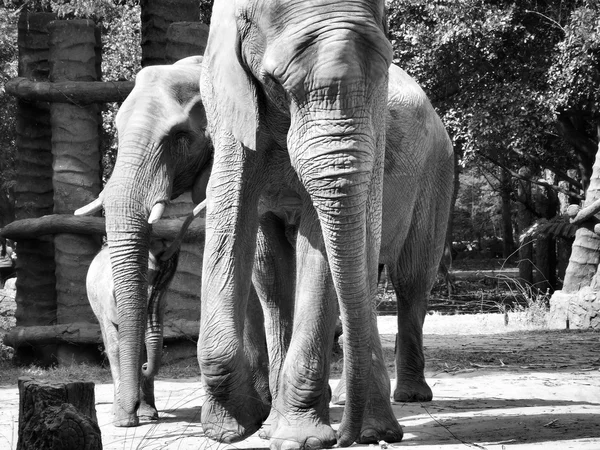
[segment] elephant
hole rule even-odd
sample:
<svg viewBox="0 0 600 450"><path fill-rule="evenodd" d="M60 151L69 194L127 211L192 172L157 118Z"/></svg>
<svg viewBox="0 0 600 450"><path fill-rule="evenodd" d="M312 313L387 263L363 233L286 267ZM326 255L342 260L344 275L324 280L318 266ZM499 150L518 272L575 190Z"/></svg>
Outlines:
<svg viewBox="0 0 600 450"><path fill-rule="evenodd" d="M431 261L435 260L441 234L439 224L446 221L449 196L447 185L451 185L452 171L447 161L452 149L442 124L419 86L402 69L392 65L389 70L389 88L386 118L387 132L383 195L383 241L389 244L381 253L380 261L396 268L390 276L399 295L399 351L396 355L398 377L394 396L397 401L423 401L431 398L431 391L425 382L423 372L422 325L426 307L426 295L432 283L431 277L420 283L418 275L431 273ZM262 298L272 299L262 303L270 319L267 323L271 362L270 383L275 392L281 375L281 367L289 344L294 307L293 302L295 263L293 259L296 228L300 217L298 195L290 190L282 190L278 198L280 209L272 212L263 198L259 207L260 223L253 277L253 281ZM424 257L418 265L407 271L404 281L397 277L403 272L400 256L409 261L416 248ZM248 321L244 329L246 342L250 340L260 341L260 325L251 330L250 325L263 323L261 318ZM257 367L264 363L264 355L255 350L254 357ZM343 402L346 396L339 388L333 398ZM396 193L407 191L411 197L405 201ZM413 297L402 297L401 293L417 289ZM409 229L413 247L405 243ZM427 186L437 185L437 192L429 192ZM198 84L193 80L178 79L182 83ZM261 315L259 310L247 308L253 315ZM253 301L256 293L253 289L249 302ZM286 297L289 301L277 301L277 297ZM423 199L415 204L411 203L422 195ZM187 90L180 87L171 92ZM170 81L163 78L162 82L168 85ZM413 160L420 163L413 168ZM165 183L174 183L171 177ZM150 160L160 159L156 156ZM412 176L405 175L414 172Z"/></svg>
<svg viewBox="0 0 600 450"><path fill-rule="evenodd" d="M158 420L158 412L155 405L154 380L159 371L163 345L163 325L166 302L165 295L177 268L180 245L189 226L204 208L204 200L188 215L175 239L169 245L163 240L151 240L148 258L148 296L146 333L142 347L145 343L147 362L140 366L141 379L139 388L140 402L137 411L137 417L149 420ZM99 322L106 355L108 356L114 387L113 414L117 421L119 417L118 395L121 378L119 355L122 347L119 342L118 325L118 309L109 250L106 245L93 259L87 272L86 285L88 299L94 313Z"/></svg>
<svg viewBox="0 0 600 450"><path fill-rule="evenodd" d="M139 420L136 412L140 403L140 364L148 301L147 278L151 225L160 218L168 201L191 189L194 201L199 204L204 198L212 157L212 145L206 133L206 118L199 92L199 85L202 57L189 57L170 65L145 67L137 74L134 88L121 106L115 119L118 136L118 155L112 175L97 199L88 205L77 210L75 214L81 215L90 214L104 207L107 237L117 309L120 378L116 379L115 426L138 426ZM152 328L150 336L146 334L146 342L159 342L159 328ZM146 371L153 373L157 370L149 364Z"/></svg>
<svg viewBox="0 0 600 450"><path fill-rule="evenodd" d="M398 402L431 401L433 394L424 377L423 325L426 314L429 293L435 282L438 269L444 255L454 176L454 155L451 141L442 122L425 94L416 81L397 65L391 65L389 72L388 111L386 118L386 146L382 208L383 212L381 249L379 262L388 268L388 278L394 287L397 299L397 315L398 331L395 356L396 378L393 399ZM346 381L343 376L331 401L340 404L345 402L344 386ZM445 265L451 263L444 258Z"/></svg>
<svg viewBox="0 0 600 450"><path fill-rule="evenodd" d="M206 234L202 272L201 319L198 358L206 398L200 418L206 435L221 442L236 442L256 431L270 414L271 449L346 446L354 442L399 441L403 433L391 409L389 379L385 369L374 309L381 242L385 128L389 68L393 54L385 33L384 0L347 2L326 0L310 1L218 0L214 3L200 86L214 151L212 171L207 187ZM251 375L257 371L244 353L244 314L254 285L264 309L271 368L269 375L271 406ZM337 434L329 423L328 370L338 304L342 320L346 374L346 406ZM285 231L291 226L297 227L296 247L291 249ZM411 214L411 206L402 211Z"/></svg>
<svg viewBox="0 0 600 450"><path fill-rule="evenodd" d="M169 268L164 274L164 278L159 276L159 259L164 250L161 246L163 241L156 241L154 247L149 253L148 282L149 286L148 295L147 337L155 339L155 343L149 339L145 342L148 361L137 368L141 372L140 393L140 404L137 410L138 417L148 420L158 420L158 412L155 405L154 388L154 379L159 371L163 337L162 331L165 305L164 295L173 276L177 265L178 253L177 251L170 260ZM122 347L119 343L118 330L118 313L109 251L109 247L104 247L91 262L86 279L86 284L88 299L93 311L99 322L106 355L108 356L113 382L115 387L114 392L113 414L118 420L118 389L121 384L121 373L119 361L119 354ZM156 328L157 332L152 331Z"/></svg>

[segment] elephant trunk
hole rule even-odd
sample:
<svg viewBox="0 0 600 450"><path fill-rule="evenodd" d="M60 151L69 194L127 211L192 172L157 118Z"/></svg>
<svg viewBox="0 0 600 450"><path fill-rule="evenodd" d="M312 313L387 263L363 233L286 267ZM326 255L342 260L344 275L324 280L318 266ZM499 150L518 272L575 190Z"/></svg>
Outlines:
<svg viewBox="0 0 600 450"><path fill-rule="evenodd" d="M289 147L292 162L315 207L322 229L325 247L339 303L344 335L344 352L347 371L347 401L343 420L338 433L338 444L344 446L352 444L360 433L368 391L368 383L371 366L371 345L370 324L372 309L373 286L376 282L380 222L381 182L382 153L368 120L346 121L312 121L311 139L292 139L300 145L296 148Z"/></svg>
<svg viewBox="0 0 600 450"><path fill-rule="evenodd" d="M140 368L142 360L142 348L147 317L148 293L147 277L150 228L147 222L148 213L140 207L131 206L129 200L115 201L114 196L108 195L110 201L105 204L107 235L110 252L118 314L119 360L121 374L119 386L115 386L119 403L119 409L124 417L118 425L123 426L135 426L138 422L136 412L139 405ZM138 210L136 215L131 213Z"/></svg>

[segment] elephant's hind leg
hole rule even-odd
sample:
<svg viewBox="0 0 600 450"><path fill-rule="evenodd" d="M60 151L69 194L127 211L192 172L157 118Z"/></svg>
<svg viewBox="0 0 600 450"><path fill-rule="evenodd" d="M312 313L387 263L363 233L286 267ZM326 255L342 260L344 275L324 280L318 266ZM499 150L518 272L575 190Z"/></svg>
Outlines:
<svg viewBox="0 0 600 450"><path fill-rule="evenodd" d="M398 402L411 402L432 401L433 394L424 377L425 361L423 350L423 325L427 310L429 292L435 280L443 246L446 222L437 223L432 210L428 221L418 215L412 225L397 263L388 265L388 272L397 295L398 330L395 353L396 369L396 384L392 398Z"/></svg>

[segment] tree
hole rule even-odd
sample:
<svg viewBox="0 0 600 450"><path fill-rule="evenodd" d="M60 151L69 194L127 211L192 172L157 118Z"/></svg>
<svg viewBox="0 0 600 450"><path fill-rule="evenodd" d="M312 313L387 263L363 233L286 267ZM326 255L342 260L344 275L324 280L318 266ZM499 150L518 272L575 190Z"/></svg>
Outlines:
<svg viewBox="0 0 600 450"><path fill-rule="evenodd" d="M14 165L15 157L15 130L16 104L15 100L5 92L4 87L5 83L17 75L17 64L16 25L18 16L6 8L0 8L0 115L1 119L0 124L0 228L14 219L14 210L13 187L16 174Z"/></svg>
<svg viewBox="0 0 600 450"><path fill-rule="evenodd" d="M580 183L566 174L568 168L578 168L579 159L575 151L556 131L556 116L550 100L549 73L555 61L557 45L562 41L570 13L581 1L544 1L526 0L522 2L487 0L432 1L416 0L393 0L389 2L390 18L390 32L397 62L417 79L426 90L445 123L460 157L461 168L478 166L502 199L503 235L506 246L505 255L511 252L512 216L518 196L516 190L519 169L526 167L532 182L537 183L550 170L557 176L541 183L553 192L561 181L566 181L576 189L567 193L575 199L580 198ZM525 207L537 218L546 218L549 210L532 203ZM552 204L549 199L543 204Z"/></svg>

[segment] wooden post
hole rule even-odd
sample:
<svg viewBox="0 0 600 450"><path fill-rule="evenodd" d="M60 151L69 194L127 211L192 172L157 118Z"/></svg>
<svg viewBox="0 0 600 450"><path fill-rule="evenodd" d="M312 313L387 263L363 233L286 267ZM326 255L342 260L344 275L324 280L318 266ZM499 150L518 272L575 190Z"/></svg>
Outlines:
<svg viewBox="0 0 600 450"><path fill-rule="evenodd" d="M167 28L174 22L189 21L198 20L200 15L199 6L199 2L195 0L141 0L141 19L142 25L141 33L142 59L141 63L142 67L150 65L167 64L166 45Z"/></svg>
<svg viewBox="0 0 600 450"><path fill-rule="evenodd" d="M94 382L75 382L52 384L36 381L29 378L20 378L18 383L19 389L19 422L17 450L51 450L74 449L91 450L102 449L101 434L97 422L95 406Z"/></svg>
<svg viewBox="0 0 600 450"><path fill-rule="evenodd" d="M101 175L99 142L100 112L98 104L84 106L68 103L52 103L51 109L54 200L54 212L60 214L72 214L74 210L88 203L97 197L101 189ZM85 279L89 265L101 246L101 237L72 234L56 234L55 239L56 285L57 295L57 323L86 322L97 323L89 304L85 287ZM50 23L50 81L97 81L100 77L98 59L99 35L95 23L90 20L63 20ZM58 362L76 360L79 353L86 360L86 350L62 345L57 350Z"/></svg>
<svg viewBox="0 0 600 450"><path fill-rule="evenodd" d="M17 139L15 201L15 219L34 218L53 213L53 201L50 108L48 103L17 101ZM54 252L54 245L52 236L46 236L40 239L18 241L16 312L17 326L44 326L56 323L56 306ZM18 37L19 57L18 70L19 76L35 81L47 81L49 72L48 55L49 51L48 36L48 24L57 17L49 13L33 13L22 11L18 24ZM44 365L52 363L56 345L48 345L41 347L22 347L16 350L16 358L23 363L37 362Z"/></svg>
<svg viewBox="0 0 600 450"><path fill-rule="evenodd" d="M203 55L206 47L209 29L208 25L198 22L177 22L171 24L168 28L166 38L166 62L173 63L188 56Z"/></svg>

